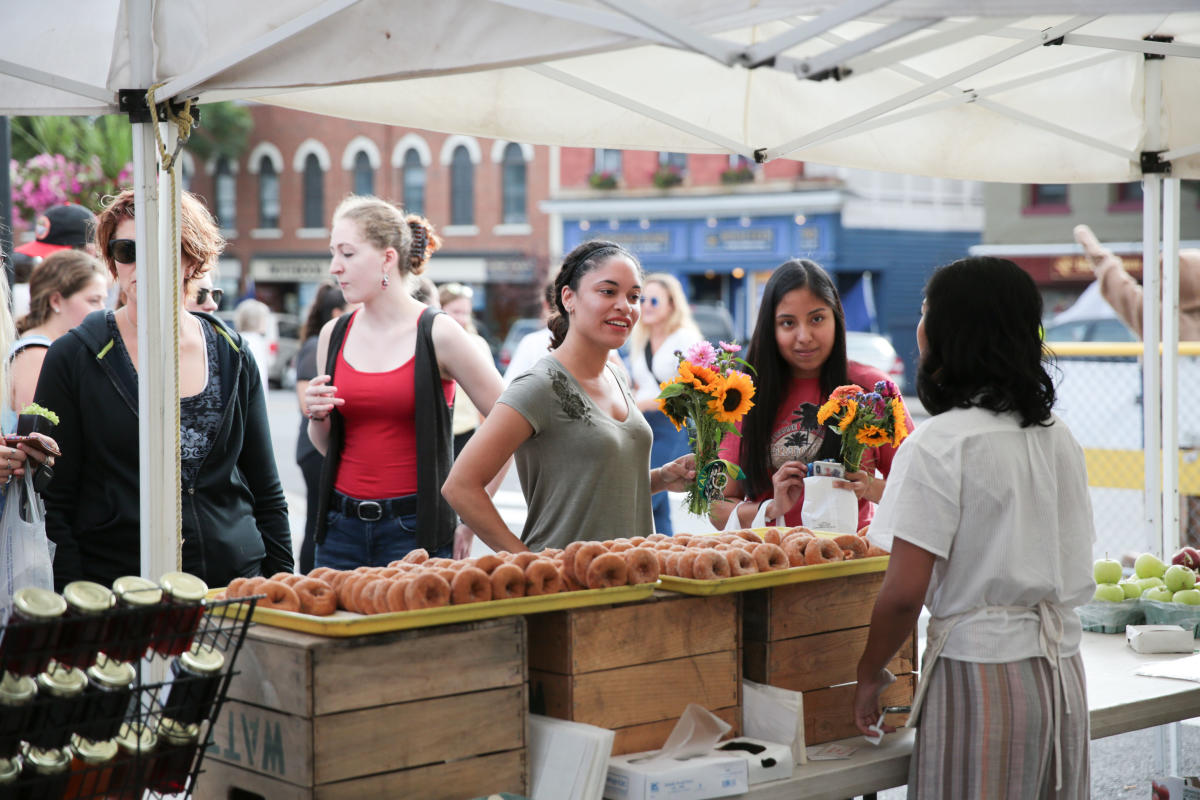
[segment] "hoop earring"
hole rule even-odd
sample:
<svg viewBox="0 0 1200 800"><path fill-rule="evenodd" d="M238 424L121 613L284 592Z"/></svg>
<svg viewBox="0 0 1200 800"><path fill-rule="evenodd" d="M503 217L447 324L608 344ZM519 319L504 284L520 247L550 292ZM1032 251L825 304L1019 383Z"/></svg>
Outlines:
<svg viewBox="0 0 1200 800"><path fill-rule="evenodd" d="M383 289L387 289L389 285L389 277L385 272L382 277L381 284Z"/></svg>

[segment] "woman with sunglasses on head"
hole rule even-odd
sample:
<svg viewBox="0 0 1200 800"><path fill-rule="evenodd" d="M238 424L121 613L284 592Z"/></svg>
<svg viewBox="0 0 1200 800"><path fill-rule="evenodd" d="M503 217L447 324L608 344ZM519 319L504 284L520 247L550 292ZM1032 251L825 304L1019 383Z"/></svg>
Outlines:
<svg viewBox="0 0 1200 800"><path fill-rule="evenodd" d="M225 245L211 215L196 196L185 192L181 198L178 290L180 430L182 497L182 568L215 586L224 586L234 578L292 570L293 563L286 503L276 468L259 372L239 336L210 314L185 312L184 302L187 284L210 269ZM119 310L95 312L50 347L34 399L60 416L55 432L66 453L46 494L47 534L57 545L54 561L56 587L81 578L108 585L118 576L140 573L138 380L140 369L138 345L136 221L133 190L124 190L98 216L96 242L127 301Z"/></svg>
<svg viewBox="0 0 1200 800"><path fill-rule="evenodd" d="M512 381L453 467L441 491L481 540L494 549L514 552L566 547L570 542L652 534L651 494L666 490L683 491L694 477L694 458L689 455L651 470L650 465L651 430L637 407L622 367L609 361L612 353L624 344L640 315L643 279L640 265L630 251L611 241L589 241L568 253L555 280L554 311L549 321L552 351ZM513 455L529 510L520 539L512 534L485 490Z"/></svg>
<svg viewBox="0 0 1200 800"><path fill-rule="evenodd" d="M307 384L305 400L312 442L325 456L315 542L315 565L349 570L361 566L383 566L420 547L431 555L465 557L470 545L469 531L458 528L454 512L438 492L453 460L451 408L460 387L483 414L489 413L501 389L501 379L489 357L482 354L459 323L411 297L407 276L421 274L441 242L428 221L375 196L349 196L334 211L330 233L331 273L347 301L362 306L327 323L321 330L316 361L322 371Z"/></svg>
<svg viewBox="0 0 1200 800"><path fill-rule="evenodd" d="M16 322L19 337L9 350L11 393L11 408L15 413L32 402L46 353L52 342L81 323L89 313L104 308L108 292L108 281L102 265L88 253L77 250L62 250L52 254L34 268L29 281L31 311Z"/></svg>
<svg viewBox="0 0 1200 800"><path fill-rule="evenodd" d="M629 364L636 402L652 428L651 466L660 466L689 452L687 429L678 430L658 408L657 398L662 383L672 380L678 369L677 352L684 351L703 338L694 321L684 290L678 279L666 273L654 273L646 276L640 320L630 336ZM671 535L673 531L668 492L654 494L653 505L655 532Z"/></svg>
<svg viewBox="0 0 1200 800"><path fill-rule="evenodd" d="M1083 449L1053 412L1055 392L1041 335L1042 299L1032 277L1010 260L984 257L961 260L936 270L927 285L916 336L921 355L917 378L917 394L931 415L901 446L868 538L891 554L858 668L853 714L864 735L881 719L880 694L894 679L886 666L916 626L923 604L930 612L921 676L908 725L918 728L909 769L909 797L1088 798L1089 794L1089 711L1080 646L1082 628L1075 609L1092 599L1094 526Z"/></svg>

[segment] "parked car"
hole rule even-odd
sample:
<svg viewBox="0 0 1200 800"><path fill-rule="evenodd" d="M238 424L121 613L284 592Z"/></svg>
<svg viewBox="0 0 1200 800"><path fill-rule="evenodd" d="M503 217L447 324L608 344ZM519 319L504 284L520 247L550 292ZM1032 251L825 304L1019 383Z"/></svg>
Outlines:
<svg viewBox="0 0 1200 800"><path fill-rule="evenodd" d="M268 344L273 357L267 372L269 384L277 388L292 388L295 384L295 359L300 348L299 333L301 322L298 316L284 313L272 313L269 327Z"/></svg>
<svg viewBox="0 0 1200 800"><path fill-rule="evenodd" d="M507 368L518 345L524 336L545 327L545 323L539 318L519 318L512 323L496 357L496 366L499 372L504 373Z"/></svg>
<svg viewBox="0 0 1200 800"><path fill-rule="evenodd" d="M873 367L883 372L903 391L905 382L905 365L888 339L881 335L867 332L847 331L847 359Z"/></svg>
<svg viewBox="0 0 1200 800"><path fill-rule="evenodd" d="M721 305L711 304L693 304L692 309L693 317L704 339L717 346L720 341L732 342L735 337L732 318L727 308Z"/></svg>
<svg viewBox="0 0 1200 800"><path fill-rule="evenodd" d="M1049 343L1088 342L1137 342L1135 335L1116 317L1104 317L1102 318L1079 319L1047 326L1044 331L1044 340Z"/></svg>

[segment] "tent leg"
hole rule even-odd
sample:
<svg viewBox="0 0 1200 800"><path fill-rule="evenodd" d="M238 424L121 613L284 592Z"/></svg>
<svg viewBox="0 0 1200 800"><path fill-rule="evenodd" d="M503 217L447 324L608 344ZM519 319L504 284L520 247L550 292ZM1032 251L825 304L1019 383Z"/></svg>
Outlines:
<svg viewBox="0 0 1200 800"><path fill-rule="evenodd" d="M1177 550L1181 542L1179 476L1180 443L1178 419L1179 299L1180 278L1178 261L1180 230L1180 179L1164 179L1162 202L1162 320L1163 338L1162 361L1162 433L1163 439L1162 516L1163 522L1161 544L1164 559Z"/></svg>
<svg viewBox="0 0 1200 800"><path fill-rule="evenodd" d="M1162 179L1160 175L1150 174L1143 177L1143 310L1142 331L1144 344L1143 361L1144 491L1144 510L1146 529L1144 540L1148 549L1156 549L1163 542L1161 465L1162 439L1162 378L1160 356L1160 288L1159 247Z"/></svg>

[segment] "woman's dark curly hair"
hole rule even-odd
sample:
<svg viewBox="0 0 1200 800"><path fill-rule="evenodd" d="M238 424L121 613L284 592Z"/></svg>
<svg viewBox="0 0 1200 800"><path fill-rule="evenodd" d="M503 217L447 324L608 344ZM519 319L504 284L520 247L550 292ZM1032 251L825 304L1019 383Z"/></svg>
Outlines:
<svg viewBox="0 0 1200 800"><path fill-rule="evenodd" d="M821 396L826 397L836 388L849 382L846 349L846 333L843 307L834 282L822 267L809 259L792 259L776 268L765 286L746 360L754 369L756 389L755 406L747 415L743 423L739 455L740 465L746 475L745 487L747 496L756 497L772 489L772 471L769 449L776 418L792 377L792 370L779 351L776 339L775 311L784 296L797 289L807 289L830 307L835 323L835 336L832 351L818 373ZM840 448L840 437L827 430L819 458L836 458Z"/></svg>
<svg viewBox="0 0 1200 800"><path fill-rule="evenodd" d="M640 274L642 269L639 261L629 250L617 243L603 240L592 240L581 243L565 256L562 266L554 280L551 310L547 325L552 335L550 349L554 349L562 345L569 329L570 319L562 298L563 289L569 286L573 291L578 292L582 277L600 266L611 258L619 256L626 258L633 264Z"/></svg>
<svg viewBox="0 0 1200 800"><path fill-rule="evenodd" d="M1042 299L1031 276L1009 260L992 257L965 258L937 269L925 288L924 334L927 343L918 368L917 395L928 412L935 415L954 408L980 407L996 412L1016 412L1023 427L1048 424L1055 399L1054 384L1043 363L1050 358L1041 338Z"/></svg>

